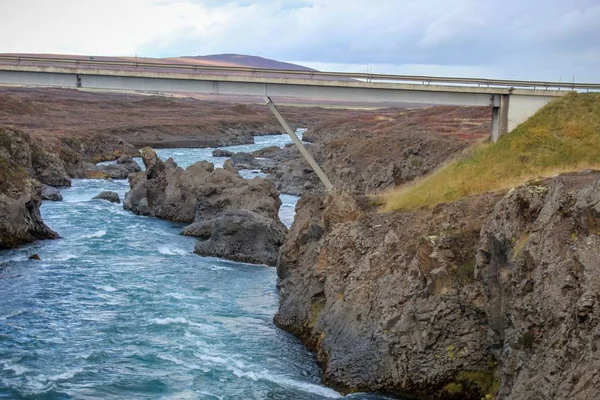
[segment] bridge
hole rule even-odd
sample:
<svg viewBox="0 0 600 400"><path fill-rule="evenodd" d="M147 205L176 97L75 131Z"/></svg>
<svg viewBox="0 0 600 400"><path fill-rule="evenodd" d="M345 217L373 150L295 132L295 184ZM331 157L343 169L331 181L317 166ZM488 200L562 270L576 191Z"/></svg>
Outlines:
<svg viewBox="0 0 600 400"><path fill-rule="evenodd" d="M440 105L485 106L491 108L491 139L494 143L504 134L514 129L550 101L571 91L600 91L600 84L584 83L497 80L491 79L438 77L292 70L277 70L246 67L212 66L180 63L176 64L143 61L112 60L89 58L59 58L35 56L0 55L0 85L97 89L110 91L171 92L264 97L272 111L296 144L327 189L332 189L331 183L278 111L272 99L278 97L288 97L311 100L414 103Z"/></svg>

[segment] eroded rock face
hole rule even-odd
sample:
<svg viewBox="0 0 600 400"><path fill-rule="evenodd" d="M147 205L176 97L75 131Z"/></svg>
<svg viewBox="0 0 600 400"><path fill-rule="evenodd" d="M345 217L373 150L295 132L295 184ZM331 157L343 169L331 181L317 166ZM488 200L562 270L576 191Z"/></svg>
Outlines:
<svg viewBox="0 0 600 400"><path fill-rule="evenodd" d="M143 148L142 155L147 172L130 175L131 190L125 195L124 208L143 215L148 215L174 221L192 223L181 232L200 239L195 251L201 255L222 257L238 261L274 265L279 247L283 242L287 230L278 217L278 212L281 202L275 189L271 183L263 179L244 180L235 170L215 169L212 163L202 161L194 164L183 170L172 159L162 162L151 148Z"/></svg>
<svg viewBox="0 0 600 400"><path fill-rule="evenodd" d="M341 389L384 390L421 399L476 399L497 394L497 399L593 399L600 393L598 341L600 334L597 314L600 290L600 172L579 175L567 175L517 188L507 195L486 195L421 211L380 214L369 208L368 201L347 195L305 195L297 207L297 217L282 249L278 265L280 307L275 319L277 325L295 334L316 352L326 382Z"/></svg>
<svg viewBox="0 0 600 400"><path fill-rule="evenodd" d="M39 208L41 201L41 184L33 178L32 157L32 144L30 136L20 131L2 128L0 132L0 249L12 248L24 243L31 242L40 239L55 238L59 236L47 226L42 220Z"/></svg>
<svg viewBox="0 0 600 400"><path fill-rule="evenodd" d="M257 264L276 265L278 252L285 239L286 230L281 228L280 224L271 218L255 212L246 210L233 210L220 213L213 218L195 222L182 230L183 234L200 238L195 247L195 252L200 255L222 257L241 262Z"/></svg>
<svg viewBox="0 0 600 400"><path fill-rule="evenodd" d="M589 172L581 174L563 175L548 181L533 182L513 191L497 204L492 216L482 230L478 258L477 274L486 288L485 305L493 335L490 339L496 354L501 357L502 384L498 398L519 400L532 399L596 399L600 392L600 382L597 372L600 368L600 354L598 350L600 302L600 173Z"/></svg>
<svg viewBox="0 0 600 400"><path fill-rule="evenodd" d="M0 192L0 249L14 248L22 244L32 242L36 240L57 238L59 236L47 226L42 219L39 209L41 200L37 193L38 190L37 183L31 181L26 183L25 187L16 193L9 195Z"/></svg>
<svg viewBox="0 0 600 400"><path fill-rule="evenodd" d="M38 143L31 138L29 134L8 128L0 128L0 152L6 159L10 159L13 164L26 170L29 175L39 180L41 183L52 186L70 186L71 182L65 170L64 163L56 153L49 152Z"/></svg>
<svg viewBox="0 0 600 400"><path fill-rule="evenodd" d="M472 285L473 266L479 230L484 218L479 212L475 218L463 218L470 209L490 206L494 198L483 198L476 204L458 204L424 214L414 213L380 214L368 208L368 202L345 194L334 194L327 197L320 195L305 195L297 206L297 216L281 252L278 268L280 296L280 307L275 319L277 325L296 334L317 353L327 383L346 390L383 390L424 398L466 399L465 394L479 395L483 392L473 383L465 383L460 395L451 394L443 388L464 371L479 371L487 377L493 374L489 371L485 323L485 314L477 304L482 291ZM438 233L441 225L446 225L443 235Z"/></svg>

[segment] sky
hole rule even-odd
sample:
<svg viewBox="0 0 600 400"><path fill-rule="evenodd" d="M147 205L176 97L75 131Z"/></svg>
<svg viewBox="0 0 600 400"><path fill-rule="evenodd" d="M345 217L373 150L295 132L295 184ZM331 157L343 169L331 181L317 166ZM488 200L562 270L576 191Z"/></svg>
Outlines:
<svg viewBox="0 0 600 400"><path fill-rule="evenodd" d="M231 53L255 55L296 63L322 70L514 79L591 82L600 82L600 0L236 0L0 0L0 52L41 53L153 57L164 57Z"/></svg>

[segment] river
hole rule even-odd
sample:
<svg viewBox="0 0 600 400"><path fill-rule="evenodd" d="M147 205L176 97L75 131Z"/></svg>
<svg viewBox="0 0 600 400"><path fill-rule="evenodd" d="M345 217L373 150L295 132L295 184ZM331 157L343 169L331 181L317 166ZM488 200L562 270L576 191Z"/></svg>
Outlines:
<svg viewBox="0 0 600 400"><path fill-rule="evenodd" d="M117 191L122 199L128 188L127 180L75 180L71 187L62 190L63 202L43 202L42 215L47 224L62 236L60 240L41 241L13 250L0 252L0 398L55 399L315 399L340 398L341 394L320 384L320 374L313 357L294 337L274 326L272 319L277 309L276 270L272 268L198 256L191 253L196 239L179 235L181 226L167 221L135 215L122 209L122 205L90 199L103 190ZM171 157L183 167L204 158L221 166L224 159L211 157L211 149L161 149L156 152L163 158ZM223 147L235 151L249 151L275 144L281 146L290 141L286 136L258 136L254 145ZM295 196L282 196L281 219L289 226L293 220ZM376 395L355 394L346 397L356 399L382 399ZM39 254L41 261L27 260L32 253ZM253 171L243 171L245 177L260 175Z"/></svg>

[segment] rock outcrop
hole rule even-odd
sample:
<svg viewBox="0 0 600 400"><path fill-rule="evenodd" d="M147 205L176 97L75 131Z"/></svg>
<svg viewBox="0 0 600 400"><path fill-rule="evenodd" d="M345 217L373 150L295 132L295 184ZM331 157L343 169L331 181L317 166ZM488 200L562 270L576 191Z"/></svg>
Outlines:
<svg viewBox="0 0 600 400"><path fill-rule="evenodd" d="M258 169L262 167L262 164L252 155L248 153L244 152L238 152L232 154L230 158L232 164L238 169Z"/></svg>
<svg viewBox="0 0 600 400"><path fill-rule="evenodd" d="M593 399L600 393L597 341L599 337L600 250L600 173L592 172L581 175L568 175L524 185L506 195L490 194L415 212L377 213L367 200L344 194L305 195L297 207L297 217L283 246L278 264L280 304L275 323L294 334L315 351L324 373L324 381L343 390L383 390L418 399Z"/></svg>
<svg viewBox="0 0 600 400"><path fill-rule="evenodd" d="M61 201L64 199L63 198L59 190L54 187L43 184L41 187L41 199L44 200L57 201Z"/></svg>
<svg viewBox="0 0 600 400"><path fill-rule="evenodd" d="M12 248L24 243L31 242L40 239L55 238L59 236L47 226L42 220L39 208L41 201L40 193L41 189L40 183L32 177L33 170L31 162L32 158L31 138L23 132L7 129L0 129L0 249Z"/></svg>
<svg viewBox="0 0 600 400"><path fill-rule="evenodd" d="M204 161L196 163L183 170L172 159L162 162L151 148L144 148L141 153L147 171L129 176L131 189L126 195L123 207L139 214L157 217L179 222L191 223L181 233L200 238L195 250L200 255L222 257L237 261L275 265L279 247L283 242L287 230L278 217L278 212L281 202L273 185L264 179L245 180L235 171L219 168L215 169L212 163Z"/></svg>
<svg viewBox="0 0 600 400"><path fill-rule="evenodd" d="M5 158L9 159L16 165L26 170L29 176L35 178L44 184L52 186L70 186L71 182L69 177L66 173L64 163L58 154L49 151L36 141L33 140L29 134L9 128L0 128L0 147L4 154Z"/></svg>
<svg viewBox="0 0 600 400"><path fill-rule="evenodd" d="M547 181L532 182L512 191L495 206L493 213L482 229L477 261L476 276L485 288L484 304L491 330L490 341L494 356L501 360L500 373L502 381L498 398L515 400L538 399L592 399L600 396L600 380L597 373L600 367L600 352L597 345L600 334L600 214L600 173L588 171L580 174L563 175Z"/></svg>
<svg viewBox="0 0 600 400"><path fill-rule="evenodd" d="M380 110L370 115L344 119L334 118L311 127L303 136L303 140L310 142L306 147L328 176L335 188L361 194L379 192L426 175L459 153L475 140L485 137L489 131L489 111L484 108L454 107L433 107L419 110ZM256 157L266 158L276 165L260 169L270 174L270 178L281 193L300 195L307 191L322 191L323 187L310 167L295 147L286 148L282 150L271 149L262 153L252 153Z"/></svg>
<svg viewBox="0 0 600 400"><path fill-rule="evenodd" d="M220 149L216 149L212 151L212 156L215 157L230 157L235 153L233 152L228 150Z"/></svg>
<svg viewBox="0 0 600 400"><path fill-rule="evenodd" d="M120 198L118 194L118 193L111 191L103 191L93 198L93 199L97 199L104 200L114 203L120 203Z"/></svg>
<svg viewBox="0 0 600 400"><path fill-rule="evenodd" d="M141 169L137 162L129 155L123 155L118 158L115 163L101 165L97 165L91 170L106 174L108 178L117 179L125 179L132 173L136 173L141 171Z"/></svg>
<svg viewBox="0 0 600 400"><path fill-rule="evenodd" d="M269 175L267 179L273 182L279 193L300 196L306 191L313 189L322 190L322 186L315 173L308 165L295 146L291 145L282 149L277 146L273 146L248 153L241 152L232 154L231 158L225 162L224 168L232 170L253 169L259 170ZM309 151L314 152L313 145L307 145Z"/></svg>

